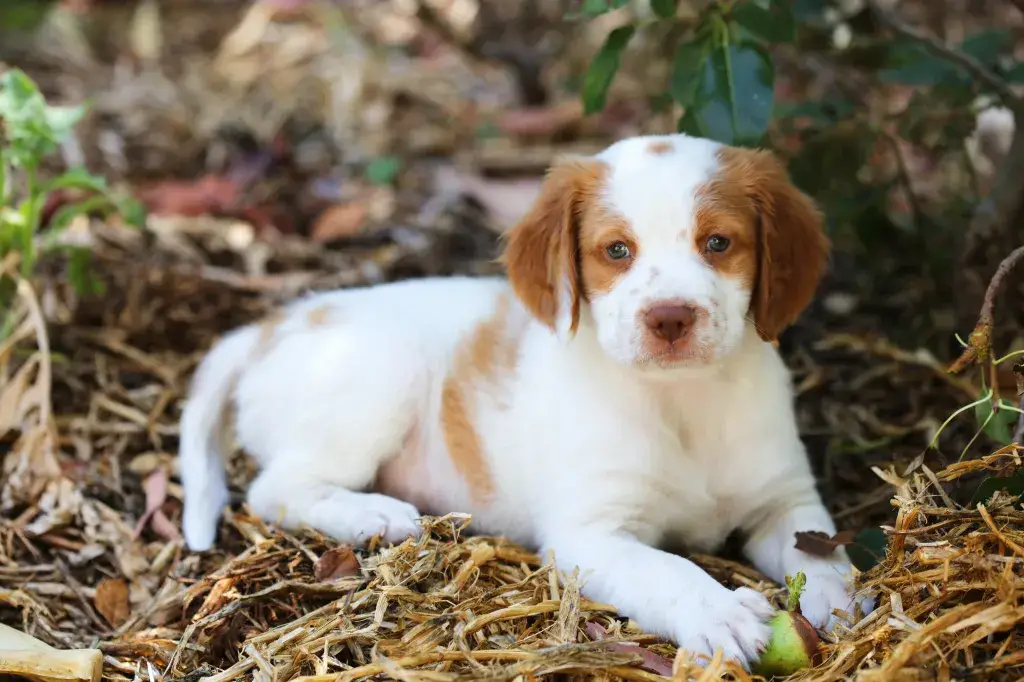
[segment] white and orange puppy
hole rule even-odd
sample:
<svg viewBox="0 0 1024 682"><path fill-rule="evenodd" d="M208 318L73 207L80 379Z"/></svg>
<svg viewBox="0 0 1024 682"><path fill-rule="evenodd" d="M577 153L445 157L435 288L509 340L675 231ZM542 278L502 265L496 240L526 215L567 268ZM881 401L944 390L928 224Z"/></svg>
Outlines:
<svg viewBox="0 0 1024 682"><path fill-rule="evenodd" d="M690 561L656 548L665 540L711 552L736 528L746 533L746 551L753 564L776 581L802 570L808 579L801 610L818 627L831 622L833 609L851 610L850 563L842 550L826 560L796 550L795 531L836 531L820 498L795 423L790 377L772 342L812 299L830 250L819 212L772 155L681 135L626 138L594 156L554 165L534 206L508 236L504 257L509 277L429 279L312 295L289 306L273 321L236 330L222 339L200 366L183 416L180 458L185 494L184 532L191 549L210 548L227 494L222 458L232 426L240 444L262 467L247 496L256 514L289 527L308 525L345 542L361 543L380 531L388 542L419 534L418 515L469 511L475 531L503 535L543 551L552 549L560 567L581 567L587 594L695 653L711 654L717 648L746 664L768 640L771 605L754 589L727 590Z"/></svg>

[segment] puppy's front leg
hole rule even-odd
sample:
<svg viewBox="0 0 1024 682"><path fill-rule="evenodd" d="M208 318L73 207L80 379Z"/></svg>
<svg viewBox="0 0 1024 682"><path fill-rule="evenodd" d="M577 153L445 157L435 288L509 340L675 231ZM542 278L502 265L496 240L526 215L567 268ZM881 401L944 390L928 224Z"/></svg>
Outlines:
<svg viewBox="0 0 1024 682"><path fill-rule="evenodd" d="M672 640L681 647L695 654L713 655L716 648L746 666L760 655L770 635L767 621L775 611L765 597L751 589L728 590L690 561L646 545L628 533L594 528L568 527L545 538L544 548L553 550L557 566L565 572L579 566L583 586L582 591L588 598L615 606L620 614L634 619L644 629Z"/></svg>
<svg viewBox="0 0 1024 682"><path fill-rule="evenodd" d="M832 610L839 609L853 614L852 583L852 566L844 548L838 547L830 557L821 557L810 554L796 548L796 533L803 531L821 531L831 536L835 534L835 526L830 516L813 487L813 481L809 481L810 487L804 493L777 497L760 510L755 522L746 529L749 535L745 548L746 554L759 570L781 584L787 575L793 576L802 570L808 580L800 602L801 612L814 626L830 629L838 622ZM871 599L860 602L865 611L871 609Z"/></svg>

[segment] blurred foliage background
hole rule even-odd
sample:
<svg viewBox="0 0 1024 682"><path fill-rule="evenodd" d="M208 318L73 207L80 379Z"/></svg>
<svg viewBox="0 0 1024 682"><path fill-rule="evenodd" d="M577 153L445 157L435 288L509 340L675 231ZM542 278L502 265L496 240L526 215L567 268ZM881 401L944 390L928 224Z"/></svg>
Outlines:
<svg viewBox="0 0 1024 682"><path fill-rule="evenodd" d="M831 270L813 307L782 342L800 389L801 426L840 516L858 527L886 518L888 493L870 471L875 464L904 466L927 455L946 462L1012 441L1018 422L1018 377L1012 363L982 358L981 371L955 376L944 372L974 329L987 285L1003 258L1024 242L1024 142L1018 132L1022 112L1024 3L1001 0L579 0L50 0L6 0L0 7L0 62L8 86L0 119L9 161L17 122L46 99L54 126L29 132L46 141L32 171L46 185L6 172L7 234L38 231L40 243L73 257L41 262L46 319L63 324L112 327L136 347L190 357L219 333L304 290L428 275L497 272L498 236L526 210L550 161L563 154L593 153L622 136L680 130L733 144L770 147L786 159L795 182L821 202L836 247ZM1024 348L1021 270L1000 288L991 339L995 357ZM104 253L121 249L73 300L60 298L60 273L84 283L84 252ZM178 290L184 272L204 283L186 285L191 297L129 291L142 279ZM112 317L111 310L136 304L163 314ZM24 254L25 233L0 248ZM174 451L150 433L147 446ZM172 422L178 402L159 405ZM12 300L14 289L0 278L0 293Z"/></svg>

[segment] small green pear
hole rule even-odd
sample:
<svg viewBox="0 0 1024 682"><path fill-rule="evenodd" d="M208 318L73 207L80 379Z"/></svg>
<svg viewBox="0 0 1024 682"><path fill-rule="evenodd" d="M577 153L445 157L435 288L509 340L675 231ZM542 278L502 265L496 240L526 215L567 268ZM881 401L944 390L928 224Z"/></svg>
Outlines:
<svg viewBox="0 0 1024 682"><path fill-rule="evenodd" d="M776 676L789 676L800 670L820 663L822 659L820 651L820 639L813 625L799 613L799 600L806 583L806 576L799 571L794 577L786 576L786 583L789 593L785 610L778 611L770 623L772 633L767 646L759 660L753 664L752 671L769 679Z"/></svg>
<svg viewBox="0 0 1024 682"><path fill-rule="evenodd" d="M822 660L819 650L820 640L814 627L800 614L789 611L779 611L770 622L772 633L767 647L759 660L752 666L754 672L769 679L774 676L789 676L802 669L818 664Z"/></svg>

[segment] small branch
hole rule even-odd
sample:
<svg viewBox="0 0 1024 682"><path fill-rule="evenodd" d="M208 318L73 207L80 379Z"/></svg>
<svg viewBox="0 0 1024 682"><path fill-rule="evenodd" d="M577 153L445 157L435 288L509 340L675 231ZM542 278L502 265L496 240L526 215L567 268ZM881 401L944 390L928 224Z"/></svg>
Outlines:
<svg viewBox="0 0 1024 682"><path fill-rule="evenodd" d="M1024 119L1024 103L1011 89L1006 81L970 55L936 37L920 31L904 23L882 8L876 0L868 0L868 4L876 18L885 26L894 32L921 45L936 55L943 58L967 71L972 77L986 85L998 94L1005 105L1013 111L1018 119ZM1023 0L1018 4L1024 4Z"/></svg>
<svg viewBox="0 0 1024 682"><path fill-rule="evenodd" d="M968 346L948 370L953 373L959 372L977 360L985 361L991 356L991 336L994 325L994 317L995 299L1001 289L1005 279L1017 264L1024 256L1024 245L1015 249L1001 261L986 290L976 326L970 336Z"/></svg>
<svg viewBox="0 0 1024 682"><path fill-rule="evenodd" d="M1004 280L1009 273L1024 256L1024 245L1013 250L999 265L988 286L979 316L978 325L985 324L994 327L994 304L995 298L1001 289Z"/></svg>

